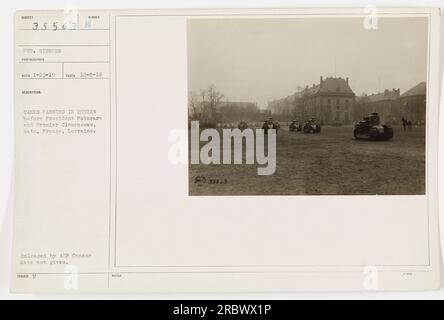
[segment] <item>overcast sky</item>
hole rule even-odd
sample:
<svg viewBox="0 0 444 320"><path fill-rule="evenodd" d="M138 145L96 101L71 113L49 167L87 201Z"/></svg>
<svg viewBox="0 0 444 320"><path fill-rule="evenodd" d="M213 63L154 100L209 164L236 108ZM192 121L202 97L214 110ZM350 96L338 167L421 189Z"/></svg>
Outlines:
<svg viewBox="0 0 444 320"><path fill-rule="evenodd" d="M296 88L319 83L319 76L327 77L335 75L335 59L336 61L336 77L349 77L350 86L357 95L375 93L386 88L400 88L402 93L418 83L426 80L427 70L427 18L379 18L377 30L366 30L363 26L363 18L307 18L297 19L200 20L189 20L188 28L189 90L198 92L212 83L231 101L246 101L257 102L261 108L265 108L268 101L295 93Z"/></svg>

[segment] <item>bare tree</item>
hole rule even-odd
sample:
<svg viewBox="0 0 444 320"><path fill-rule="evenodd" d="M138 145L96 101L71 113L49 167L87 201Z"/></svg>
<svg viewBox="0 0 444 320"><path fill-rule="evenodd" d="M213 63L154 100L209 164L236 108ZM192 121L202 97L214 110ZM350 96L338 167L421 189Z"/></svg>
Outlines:
<svg viewBox="0 0 444 320"><path fill-rule="evenodd" d="M218 91L214 85L210 85L207 89L200 91L200 104L198 118L202 125L211 127L216 125L219 120L218 113L218 108L222 102L224 96ZM196 101L198 100L196 95Z"/></svg>
<svg viewBox="0 0 444 320"><path fill-rule="evenodd" d="M216 107L220 104L224 97L224 95L217 91L217 89L214 85L210 85L206 90L209 102L209 104L214 108L218 108Z"/></svg>
<svg viewBox="0 0 444 320"><path fill-rule="evenodd" d="M224 95L218 91L216 85L209 85L207 88L202 90L198 93L190 91L188 97L188 111L190 120L198 120L202 128L205 127L215 127L219 123L225 121L236 121L240 119L255 119L260 117L260 109L253 103L236 103L224 102Z"/></svg>
<svg viewBox="0 0 444 320"><path fill-rule="evenodd" d="M188 98L189 118L192 120L196 120L200 118L201 114L201 104L199 103L199 99L198 95L194 92L190 91L188 97Z"/></svg>

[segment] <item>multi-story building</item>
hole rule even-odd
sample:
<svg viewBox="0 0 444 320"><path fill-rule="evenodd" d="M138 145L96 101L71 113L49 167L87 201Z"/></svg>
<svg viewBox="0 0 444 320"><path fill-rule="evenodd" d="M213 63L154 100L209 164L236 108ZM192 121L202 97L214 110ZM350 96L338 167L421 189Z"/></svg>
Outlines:
<svg viewBox="0 0 444 320"><path fill-rule="evenodd" d="M384 92L356 97L353 91L350 87L348 78L337 78L331 77L324 79L320 76L320 81L318 85L306 86L305 89L283 98L269 102L268 107L271 112L279 117L292 118L297 118L303 121L312 117L317 118L322 124L348 124L360 120L365 116L371 113L378 112L382 120L387 123L400 124L402 117L416 124L424 124L426 115L426 82L422 82L408 90L401 95L400 89L384 90Z"/></svg>
<svg viewBox="0 0 444 320"><path fill-rule="evenodd" d="M368 95L364 95L357 98L356 106L355 111L356 116L360 118L374 112L378 113L383 121L387 123L399 123L402 116L400 114L400 106L399 102L400 92L400 88L390 90L386 89L384 92Z"/></svg>
<svg viewBox="0 0 444 320"><path fill-rule="evenodd" d="M300 104L300 100L302 95L300 91L286 97L268 102L268 108L275 117L280 118L290 117L290 118L298 116L296 110L297 106Z"/></svg>
<svg viewBox="0 0 444 320"><path fill-rule="evenodd" d="M310 88L308 87L303 91L302 100L302 113L304 118L311 117L317 118L321 123L328 124L338 123L345 124L352 122L354 116L355 98L355 94L349 85L349 78L338 78L330 77L325 79L325 81L321 75L319 85L314 85Z"/></svg>

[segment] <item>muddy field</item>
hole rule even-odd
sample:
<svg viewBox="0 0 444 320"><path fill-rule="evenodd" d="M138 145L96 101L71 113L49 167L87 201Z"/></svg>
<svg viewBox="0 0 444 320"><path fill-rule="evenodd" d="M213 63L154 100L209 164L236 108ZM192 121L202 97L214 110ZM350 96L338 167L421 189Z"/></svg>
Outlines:
<svg viewBox="0 0 444 320"><path fill-rule="evenodd" d="M257 165L189 165L189 181L190 195L377 195L408 195L425 194L425 134L423 126L404 133L401 127L394 127L394 138L389 141L372 142L354 140L352 126L332 127L324 126L320 134L305 134L298 132L290 132L285 127L277 134L277 164L275 174L270 176L257 176ZM206 177L204 182L200 179L195 177ZM210 180L218 182L214 184L207 183Z"/></svg>

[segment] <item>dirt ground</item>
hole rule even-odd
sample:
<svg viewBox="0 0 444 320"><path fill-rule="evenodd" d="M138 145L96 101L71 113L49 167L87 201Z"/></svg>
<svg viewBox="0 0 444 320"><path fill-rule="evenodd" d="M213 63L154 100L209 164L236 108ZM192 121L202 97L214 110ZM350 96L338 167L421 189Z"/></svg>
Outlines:
<svg viewBox="0 0 444 320"><path fill-rule="evenodd" d="M324 126L320 134L306 134L299 132L289 132L287 128L280 130L277 136L277 164L275 174L270 176L257 176L257 165L189 165L189 187L190 195L377 195L416 195L425 193L425 131L423 126L404 133L401 127L394 127L394 138L389 141L360 141L353 138L353 126L334 127ZM209 184L209 179L218 182ZM205 177L204 181L195 177Z"/></svg>

